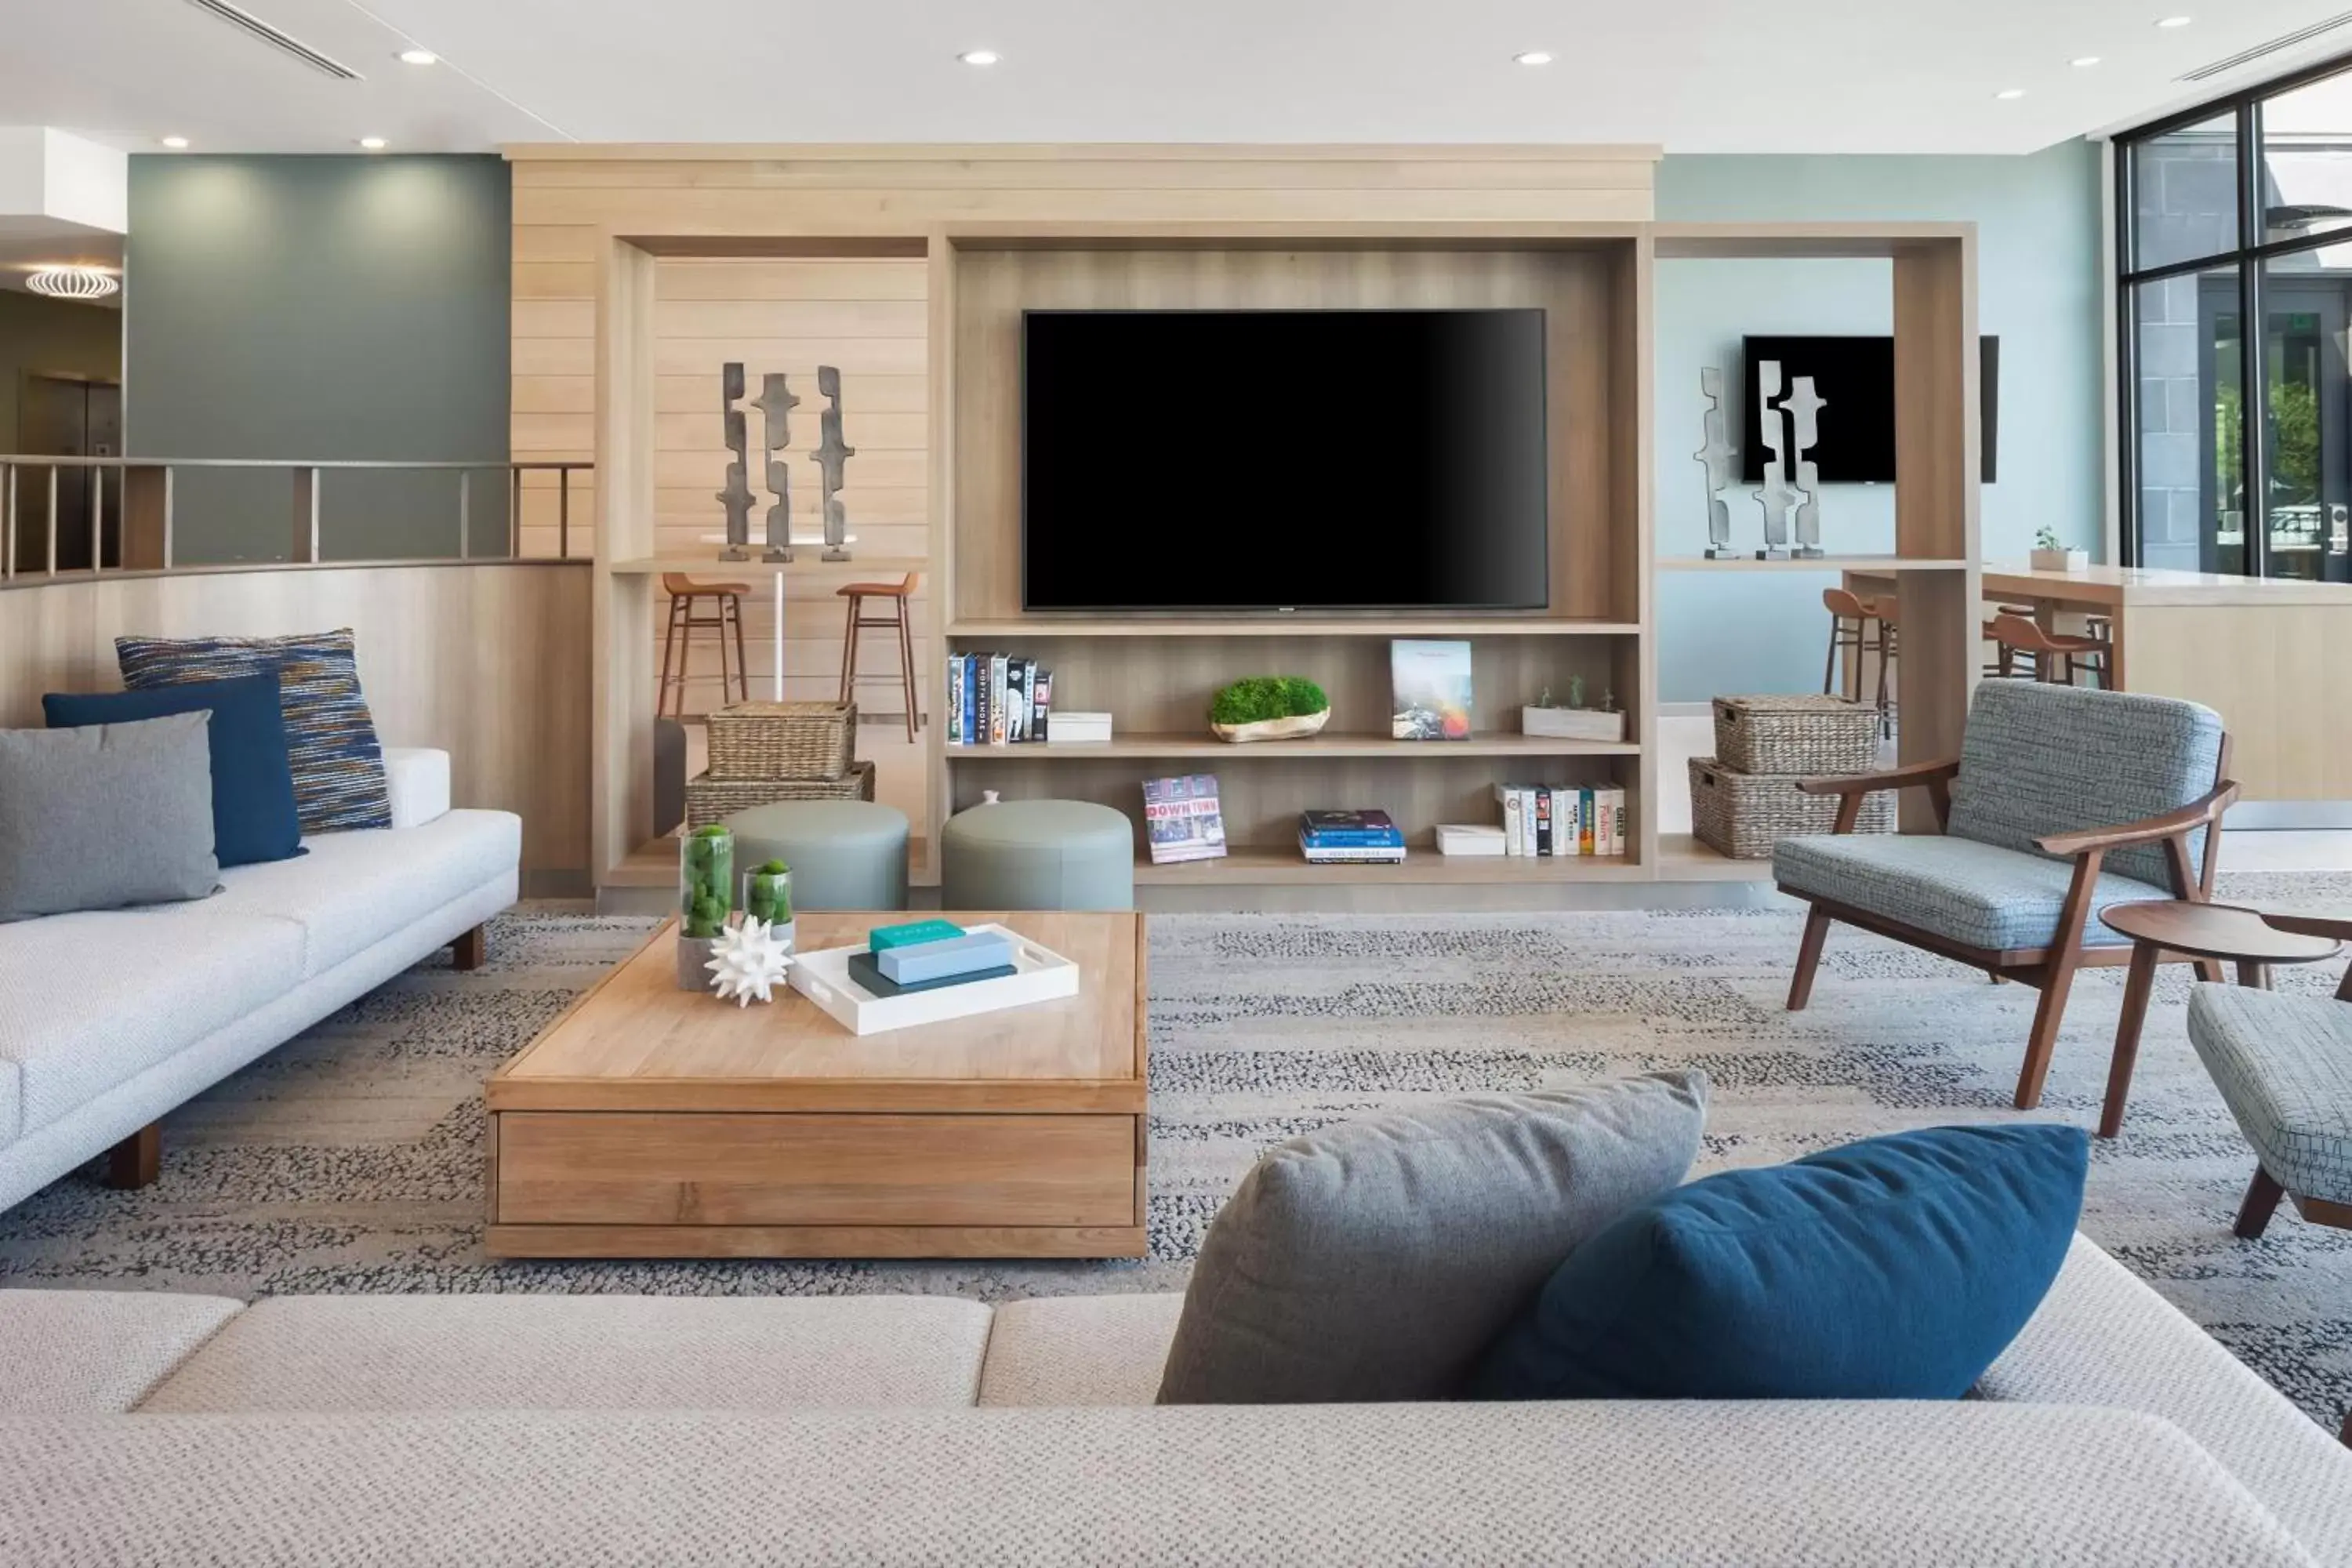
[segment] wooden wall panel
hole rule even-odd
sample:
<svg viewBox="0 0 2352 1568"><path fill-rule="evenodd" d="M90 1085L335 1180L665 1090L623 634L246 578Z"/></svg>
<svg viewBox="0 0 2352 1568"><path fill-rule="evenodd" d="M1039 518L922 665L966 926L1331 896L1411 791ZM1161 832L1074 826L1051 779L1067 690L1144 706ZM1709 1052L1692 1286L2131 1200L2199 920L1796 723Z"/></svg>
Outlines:
<svg viewBox="0 0 2352 1568"><path fill-rule="evenodd" d="M451 753L454 804L514 811L523 818L523 868L535 891L578 892L589 870L589 566L585 563L489 563L226 571L59 581L0 589L0 726L38 726L44 691L119 689L115 636L276 636L346 626L355 631L362 685L384 744L443 748Z"/></svg>

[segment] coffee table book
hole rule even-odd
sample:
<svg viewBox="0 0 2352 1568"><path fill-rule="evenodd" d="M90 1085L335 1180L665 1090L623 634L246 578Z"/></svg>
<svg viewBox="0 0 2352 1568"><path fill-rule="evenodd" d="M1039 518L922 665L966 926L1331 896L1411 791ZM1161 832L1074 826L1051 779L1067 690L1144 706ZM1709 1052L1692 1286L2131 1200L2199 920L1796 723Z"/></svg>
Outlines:
<svg viewBox="0 0 2352 1568"><path fill-rule="evenodd" d="M1077 994L861 1037L795 991L743 1010L675 986L675 929L666 924L489 1079L487 1253L493 1257L587 1258L1096 1258L1144 1256L1147 1087L1145 918L1128 911L979 911L944 916L967 929L995 922L1076 968ZM873 926L904 921L903 914L801 911L798 933L806 951L863 947Z"/></svg>
<svg viewBox="0 0 2352 1568"><path fill-rule="evenodd" d="M861 1036L941 1022L1076 995L1082 985L1077 966L1069 960L996 923L966 926L967 933L1004 935L1013 945L1013 973L1001 977L885 995L861 984L850 972L850 960L868 949L862 943L797 952L787 976L792 987L851 1032Z"/></svg>

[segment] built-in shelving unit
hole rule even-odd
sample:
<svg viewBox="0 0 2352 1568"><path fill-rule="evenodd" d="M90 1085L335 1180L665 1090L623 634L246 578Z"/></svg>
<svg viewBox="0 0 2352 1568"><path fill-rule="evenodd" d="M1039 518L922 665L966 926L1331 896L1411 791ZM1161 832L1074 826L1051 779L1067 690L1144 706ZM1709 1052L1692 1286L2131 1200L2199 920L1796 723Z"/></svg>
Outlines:
<svg viewBox="0 0 2352 1568"><path fill-rule="evenodd" d="M542 377L593 375L598 469L594 838L602 867L657 874L643 847L650 820L655 576L665 571L811 574L801 598L830 602L835 571L807 550L793 566L679 559L655 524L663 505L673 541L704 506L701 458L676 447L677 422L709 407L692 343L744 313L712 292L672 302L684 340L666 339L656 267L687 258L754 258L763 268L730 299L784 304L812 260L877 264L846 322L892 333L893 426L921 456L882 468L928 527L865 518L929 548L882 550L852 564L859 578L923 573L927 681L942 654L996 650L1052 667L1055 708L1113 713L1112 742L947 747L929 700L922 838L983 795L1099 800L1136 819L1142 887L1397 886L1435 889L1754 878L1765 868L1659 837L1656 802L1684 782L1658 766L1654 584L1658 572L1887 572L1902 601L1904 755L1922 759L1956 747L1973 672L1978 567L1974 236L1966 224L1680 225L1650 223L1649 149L962 148L549 149L517 152L518 267L590 268L593 314L537 313L530 343ZM1549 610L1534 615L1031 615L1021 596L1019 322L1025 309L1518 306L1546 310L1550 485ZM1893 269L1898 469L1894 552L1785 562L1658 559L1653 539L1653 281L1660 259L1887 258ZM1447 858L1430 847L1435 825L1496 820L1495 786L1507 783L1623 787L1629 798L1629 854L1609 858ZM1474 653L1473 739L1454 743L1389 739L1391 638L1465 638ZM1330 728L1311 741L1231 748L1207 733L1208 699L1229 679L1271 672L1315 679L1333 700ZM1216 772L1233 851L1220 862L1154 868L1140 854L1141 782L1161 772ZM1386 808L1414 847L1402 867L1307 866L1294 847L1297 811L1347 805ZM1517 734L1517 709L1577 680L1629 714L1622 743L1551 741ZM1202 548L1218 540L1205 468L1225 416L1204 410L1202 429L1171 443L1169 482L1202 486ZM572 365L556 338L592 330L593 360ZM938 879L927 847L913 879ZM1278 418L1252 438L1281 440Z"/></svg>

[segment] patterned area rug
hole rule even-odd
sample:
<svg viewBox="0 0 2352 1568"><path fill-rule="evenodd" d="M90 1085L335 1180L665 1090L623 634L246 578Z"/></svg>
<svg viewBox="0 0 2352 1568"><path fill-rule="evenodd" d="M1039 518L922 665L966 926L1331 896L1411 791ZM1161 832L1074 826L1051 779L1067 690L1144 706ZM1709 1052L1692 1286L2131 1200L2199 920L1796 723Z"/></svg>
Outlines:
<svg viewBox="0 0 2352 1568"><path fill-rule="evenodd" d="M1536 1088L1669 1066L1701 1066L1717 1085L1702 1169L1777 1162L1864 1135L1926 1124L2016 1118L2009 1103L2035 994L1850 931L1835 934L1809 1013L1781 1008L1799 921L1783 909L1421 917L1168 915L1152 921L1151 1258L1120 1263L494 1263L481 1256L481 1080L646 931L648 922L524 910L497 923L488 969L458 975L439 958L380 989L170 1118L162 1181L142 1193L110 1193L85 1171L0 1215L0 1283L206 1290L245 1297L286 1292L541 1290L697 1293L922 1291L985 1296L1180 1289L1205 1224L1260 1149L1290 1135L1417 1098ZM2096 1147L2084 1228L2331 1428L2352 1393L2352 1233L2308 1226L2284 1209L2263 1242L2239 1243L2228 1228L2253 1162L2185 1038L2186 968L2162 972L2125 1137ZM2079 980L2042 1114L2089 1125L2095 1117L2122 988L2119 968ZM2225 877L2224 896L2281 907L2352 904L2352 876ZM2324 994L2339 966L2280 973L2282 989Z"/></svg>

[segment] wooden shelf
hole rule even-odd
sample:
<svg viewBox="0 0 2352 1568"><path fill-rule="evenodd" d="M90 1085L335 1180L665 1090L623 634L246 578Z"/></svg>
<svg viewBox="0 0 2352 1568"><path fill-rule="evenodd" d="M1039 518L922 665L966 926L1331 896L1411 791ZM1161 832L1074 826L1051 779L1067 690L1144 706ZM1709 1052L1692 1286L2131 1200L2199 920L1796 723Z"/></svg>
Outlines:
<svg viewBox="0 0 2352 1568"><path fill-rule="evenodd" d="M1119 737L1107 742L1031 742L945 747L948 762L1083 759L1214 757L1231 761L1395 757L1431 762L1454 757L1640 756L1639 743L1586 742L1512 734L1480 736L1459 742L1400 741L1378 734L1325 733L1296 740L1237 744L1200 734L1144 733Z"/></svg>
<svg viewBox="0 0 2352 1568"><path fill-rule="evenodd" d="M1643 629L1637 623L1559 617L1454 617L1422 620L1391 616L1362 619L1265 615L1217 619L1129 616L1116 619L1035 617L954 621L946 628L949 638L1130 637L1366 637L1377 638L1414 637L1633 636Z"/></svg>
<svg viewBox="0 0 2352 1568"><path fill-rule="evenodd" d="M1771 860L1735 860L1699 842L1687 834L1661 836L1656 875L1658 880L1672 882L1724 881L1770 881L1772 875Z"/></svg>
<svg viewBox="0 0 2352 1568"><path fill-rule="evenodd" d="M1447 857L1430 847L1412 847L1402 864L1337 865L1307 863L1295 847L1234 846L1223 858L1159 866L1139 856L1134 875L1139 885L1159 886L1263 884L1532 884L1567 882L1629 882L1649 880L1649 869L1628 857L1559 858L1496 857Z"/></svg>
<svg viewBox="0 0 2352 1568"><path fill-rule="evenodd" d="M1892 554L1842 554L1807 559L1762 560L1745 557L1712 560L1702 557L1671 556L1659 558L1656 564L1662 572L1853 572L1964 571L1969 563L1961 560L1937 559L1908 559Z"/></svg>

